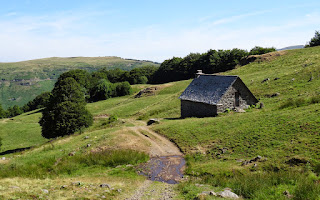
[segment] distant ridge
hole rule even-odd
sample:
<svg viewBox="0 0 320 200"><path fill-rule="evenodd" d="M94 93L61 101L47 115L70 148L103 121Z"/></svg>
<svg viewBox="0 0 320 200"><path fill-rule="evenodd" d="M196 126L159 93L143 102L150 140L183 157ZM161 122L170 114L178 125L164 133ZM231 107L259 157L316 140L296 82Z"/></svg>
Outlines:
<svg viewBox="0 0 320 200"><path fill-rule="evenodd" d="M67 71L75 69L82 69L90 72L98 70L102 68L113 69L117 68L129 71L134 68L146 66L160 66L160 63L146 60L126 59L114 56L106 56L102 57L57 57L45 58L16 62L0 62L0 103L5 110L10 106L17 105L21 106L34 98L43 92L51 90L59 75Z"/></svg>
<svg viewBox="0 0 320 200"><path fill-rule="evenodd" d="M295 46L290 46L279 49L275 49L278 51L287 50L297 49L301 49L304 48L304 45L293 45Z"/></svg>

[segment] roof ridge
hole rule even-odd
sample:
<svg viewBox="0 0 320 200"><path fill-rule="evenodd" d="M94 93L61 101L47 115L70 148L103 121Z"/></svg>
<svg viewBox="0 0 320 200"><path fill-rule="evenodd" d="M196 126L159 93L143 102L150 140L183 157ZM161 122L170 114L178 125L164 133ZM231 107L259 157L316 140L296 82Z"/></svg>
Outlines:
<svg viewBox="0 0 320 200"><path fill-rule="evenodd" d="M229 77L240 77L237 75L226 75L212 74L200 74L200 76L216 76Z"/></svg>

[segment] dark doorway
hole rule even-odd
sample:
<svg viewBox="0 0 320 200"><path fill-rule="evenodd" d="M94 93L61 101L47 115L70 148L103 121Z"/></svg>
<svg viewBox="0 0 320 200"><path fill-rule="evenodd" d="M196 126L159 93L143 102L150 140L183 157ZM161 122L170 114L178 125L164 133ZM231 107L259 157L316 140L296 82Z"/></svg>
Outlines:
<svg viewBox="0 0 320 200"><path fill-rule="evenodd" d="M239 96L239 92L235 92L235 107L239 107L240 103Z"/></svg>

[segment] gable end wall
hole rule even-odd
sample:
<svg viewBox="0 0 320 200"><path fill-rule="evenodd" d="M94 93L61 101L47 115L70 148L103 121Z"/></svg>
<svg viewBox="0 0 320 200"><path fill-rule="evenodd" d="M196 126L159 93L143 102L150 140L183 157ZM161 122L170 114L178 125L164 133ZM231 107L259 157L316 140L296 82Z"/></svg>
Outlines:
<svg viewBox="0 0 320 200"><path fill-rule="evenodd" d="M245 109L248 108L249 105L252 105L257 103L255 98L254 98L250 92L241 80L237 79L233 84L226 92L222 97L219 102L219 107L218 105L217 112L219 113L223 112L227 109L234 109L235 107L235 92L239 92L240 96L239 97L239 108Z"/></svg>

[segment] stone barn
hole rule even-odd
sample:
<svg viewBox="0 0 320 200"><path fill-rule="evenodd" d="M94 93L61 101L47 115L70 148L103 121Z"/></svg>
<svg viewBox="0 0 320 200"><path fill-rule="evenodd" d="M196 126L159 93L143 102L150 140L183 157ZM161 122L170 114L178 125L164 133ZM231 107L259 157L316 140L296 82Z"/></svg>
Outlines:
<svg viewBox="0 0 320 200"><path fill-rule="evenodd" d="M204 74L200 71L195 78L180 96L179 99L181 99L181 118L190 117L208 117L215 116L219 113L223 112L227 109L245 109L252 105L256 104L258 101L255 97L243 82L238 76L226 76L218 75Z"/></svg>

